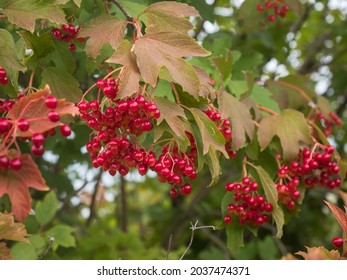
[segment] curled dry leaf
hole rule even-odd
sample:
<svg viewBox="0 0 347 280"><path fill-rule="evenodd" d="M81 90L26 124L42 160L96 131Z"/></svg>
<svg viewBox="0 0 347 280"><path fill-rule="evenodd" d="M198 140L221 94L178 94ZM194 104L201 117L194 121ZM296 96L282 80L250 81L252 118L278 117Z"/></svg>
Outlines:
<svg viewBox="0 0 347 280"><path fill-rule="evenodd" d="M29 242L26 238L28 235L26 230L24 224L20 223L16 223L13 216L7 212L3 213L0 212L0 240L4 239L7 240L18 241L26 243L30 243Z"/></svg>
<svg viewBox="0 0 347 280"><path fill-rule="evenodd" d="M10 253L10 249L6 246L6 243L2 242L0 242L0 260L11 260L12 258Z"/></svg>
<svg viewBox="0 0 347 280"><path fill-rule="evenodd" d="M311 248L306 246L307 252L300 251L295 254L301 256L306 260L346 260L346 258L342 257L340 253L338 251L334 250L328 251L326 248L322 247L313 247Z"/></svg>

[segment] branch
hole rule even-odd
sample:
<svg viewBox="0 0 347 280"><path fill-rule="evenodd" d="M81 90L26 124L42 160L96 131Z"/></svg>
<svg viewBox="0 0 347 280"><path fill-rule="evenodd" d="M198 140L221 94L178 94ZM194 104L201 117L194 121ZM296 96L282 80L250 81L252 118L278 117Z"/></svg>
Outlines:
<svg viewBox="0 0 347 280"><path fill-rule="evenodd" d="M301 17L296 21L294 25L293 24L289 32L293 32L295 34L299 31L307 20L310 14L310 13L314 6L314 4L309 4L305 6L305 10Z"/></svg>
<svg viewBox="0 0 347 280"><path fill-rule="evenodd" d="M121 200L121 228L123 232L127 232L128 230L128 209L127 204L126 185L126 181L122 175L120 178L120 182Z"/></svg>
<svg viewBox="0 0 347 280"><path fill-rule="evenodd" d="M113 0L113 2L121 11L125 16L129 22L133 22L133 20L134 20L126 10L120 3L119 0Z"/></svg>
<svg viewBox="0 0 347 280"><path fill-rule="evenodd" d="M90 207L90 214L87 220L86 225L87 227L90 226L90 225L92 221L95 217L95 206L97 194L100 184L101 176L102 178L102 173L103 173L101 169L100 170L95 179L96 179L94 190Z"/></svg>

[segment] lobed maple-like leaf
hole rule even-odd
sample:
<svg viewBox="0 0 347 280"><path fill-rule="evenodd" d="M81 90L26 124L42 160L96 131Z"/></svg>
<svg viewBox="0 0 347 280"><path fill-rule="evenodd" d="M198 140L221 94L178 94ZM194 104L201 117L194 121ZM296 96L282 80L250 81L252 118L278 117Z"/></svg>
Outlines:
<svg viewBox="0 0 347 280"><path fill-rule="evenodd" d="M300 251L295 254L302 256L305 260L346 260L346 258L341 256L342 255L338 252L340 251L334 250L328 251L326 248L322 247L313 247L311 248L306 246L307 252Z"/></svg>
<svg viewBox="0 0 347 280"><path fill-rule="evenodd" d="M346 209L346 213L338 207L335 205L327 201L324 201L330 209L334 215L336 219L340 225L345 234L347 234L347 211Z"/></svg>
<svg viewBox="0 0 347 280"><path fill-rule="evenodd" d="M1 13L5 14L10 22L24 29L28 30L32 33L34 32L37 19L46 19L52 22L57 24L61 24L66 23L65 16L64 12L57 6L53 5L49 2L42 1L38 0L9 0L6 5L2 8Z"/></svg>
<svg viewBox="0 0 347 280"><path fill-rule="evenodd" d="M0 171L0 196L1 198L4 194L8 194L12 205L12 213L16 218L17 220L21 221L25 220L29 213L31 209L31 199L29 191L29 188L33 188L37 190L44 191L49 189L44 180L36 164L32 159L32 157L28 154L21 155L22 165L20 172L9 169Z"/></svg>
<svg viewBox="0 0 347 280"><path fill-rule="evenodd" d="M258 133L258 138L261 149L265 149L269 145L272 139L277 135L280 140L283 151L283 156L285 160L290 160L294 158L298 155L300 148L300 143L312 144L312 139L310 129L304 116L301 112L291 109L285 109L278 115L266 117L262 120L259 126Z"/></svg>
<svg viewBox="0 0 347 280"><path fill-rule="evenodd" d="M123 98L131 95L138 91L139 85L139 70L136 63L136 58L132 51L131 53L132 44L127 40L123 40L119 45L115 52L106 62L111 63L119 64L123 65L121 79L119 83L119 91L116 98Z"/></svg>
<svg viewBox="0 0 347 280"><path fill-rule="evenodd" d="M3 213L0 212L0 240L4 239L7 240L18 241L26 243L30 243L29 242L26 238L28 235L26 230L24 224L20 223L16 223L13 216L7 212Z"/></svg>
<svg viewBox="0 0 347 280"><path fill-rule="evenodd" d="M161 2L155 3L147 7L143 12L147 16L146 31L147 34L153 32L159 32L163 31L168 32L172 31L187 32L193 28L193 26L189 20L185 17L193 16L198 17L199 15L198 11L195 8L184 3L181 3L169 1L163 1Z"/></svg>
<svg viewBox="0 0 347 280"><path fill-rule="evenodd" d="M218 99L219 109L222 117L226 119L231 118L231 125L233 134L232 145L232 149L237 150L245 144L246 140L246 134L252 140L254 133L254 123L251 115L246 105L238 100L233 96L225 91L218 92Z"/></svg>
<svg viewBox="0 0 347 280"><path fill-rule="evenodd" d="M198 75L192 65L186 61L183 57L192 56L205 56L209 55L209 52L203 48L193 39L187 35L179 32L160 32L156 33L151 33L139 38L134 45L134 51L139 69L142 77L144 81L154 87L156 86L159 73L161 68L165 67L170 73L174 82L181 85L184 91L185 91L196 97L199 97L200 87L200 83Z"/></svg>
<svg viewBox="0 0 347 280"><path fill-rule="evenodd" d="M6 243L2 242L0 242L0 260L12 260L12 259L11 255L10 250L6 245Z"/></svg>
<svg viewBox="0 0 347 280"><path fill-rule="evenodd" d="M196 72L199 79L200 85L200 89L199 96L205 98L215 99L216 96L215 91L211 84L211 77L202 69L196 66L194 66L194 68Z"/></svg>
<svg viewBox="0 0 347 280"><path fill-rule="evenodd" d="M17 102L11 109L8 114L8 118L14 121L17 121L22 118L27 119L30 123L30 129L38 133L42 133L56 127L61 125L61 122L51 122L48 118L48 114L51 109L48 109L45 104L45 97L51 95L51 91L48 85L44 88L34 93L24 97ZM69 102L65 102L64 99L59 99L57 107L54 110L58 112L60 116L67 115L75 116L78 112L78 108L74 104ZM32 132L30 130L26 131L21 131L17 128L16 136L23 137L28 137L32 136ZM34 118L34 120L32 121L29 120Z"/></svg>
<svg viewBox="0 0 347 280"><path fill-rule="evenodd" d="M127 25L127 21L117 19L109 15L105 15L94 18L92 21L82 28L79 34L80 37L89 37L86 44L85 49L86 53L90 56L94 58L98 56L100 49L108 42L115 50L122 41L125 35L125 30Z"/></svg>

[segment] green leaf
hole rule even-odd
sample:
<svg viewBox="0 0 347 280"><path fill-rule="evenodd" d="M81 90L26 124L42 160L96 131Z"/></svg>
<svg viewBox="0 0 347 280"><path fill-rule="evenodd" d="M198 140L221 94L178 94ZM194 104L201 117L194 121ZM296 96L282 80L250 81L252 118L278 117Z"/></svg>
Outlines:
<svg viewBox="0 0 347 280"><path fill-rule="evenodd" d="M122 78L119 85L119 91L116 98L123 98L131 95L138 91L139 87L139 70L136 63L136 58L131 50L132 46L128 40L123 40L119 45L115 52L106 62L120 64L124 66L123 71Z"/></svg>
<svg viewBox="0 0 347 280"><path fill-rule="evenodd" d="M189 20L185 17L194 16L199 16L198 12L195 8L184 3L181 3L169 1L163 1L161 2L155 3L146 8L143 13L147 16L146 33L165 32L180 32L184 33L187 32L193 28L193 26Z"/></svg>
<svg viewBox="0 0 347 280"><path fill-rule="evenodd" d="M233 95L238 99L240 99L241 96L248 91L248 86L245 80L230 80L227 84L228 88Z"/></svg>
<svg viewBox="0 0 347 280"><path fill-rule="evenodd" d="M29 56L24 59L24 63L32 68L35 68L39 62L39 60L45 57L49 54L55 50L55 46L54 46L50 32L46 32L40 35L30 33L29 31L22 31L17 33L25 40L26 44L26 48L28 48L32 50L32 55Z"/></svg>
<svg viewBox="0 0 347 280"><path fill-rule="evenodd" d="M281 110L280 109L279 105L272 97L272 93L265 88L261 87L257 85L254 85L251 95L252 100L257 104L265 107L273 111L274 112L280 113Z"/></svg>
<svg viewBox="0 0 347 280"><path fill-rule="evenodd" d="M147 1L145 2L142 0L121 0L119 1L121 4L130 15L132 15L132 17L136 17L142 12L146 9L147 5ZM119 13L119 8L118 11Z"/></svg>
<svg viewBox="0 0 347 280"><path fill-rule="evenodd" d="M54 217L59 207L59 203L55 194L55 192L51 191L44 197L43 201L39 201L36 206L35 210L36 216L37 221L41 224L39 225L44 225L50 222Z"/></svg>
<svg viewBox="0 0 347 280"><path fill-rule="evenodd" d="M108 15L104 15L95 18L89 23L81 29L79 36L84 37L89 37L86 44L85 49L87 54L95 59L98 55L102 47L107 43L115 49L122 41L125 35L125 31L127 24L126 20L121 20L117 19L112 16Z"/></svg>
<svg viewBox="0 0 347 280"><path fill-rule="evenodd" d="M48 67L43 70L42 75L43 80L42 85L47 84L49 85L53 95L59 98L64 98L68 101L74 102L78 102L82 96L82 92L79 86L78 81L70 74L64 70L54 67Z"/></svg>
<svg viewBox="0 0 347 280"><path fill-rule="evenodd" d="M17 77L18 71L23 71L26 69L25 68L18 58L16 51L16 49L12 35L7 30L1 29L0 30L0 64L6 71L10 81L13 83L15 82L13 81L17 81Z"/></svg>
<svg viewBox="0 0 347 280"><path fill-rule="evenodd" d="M34 246L30 244L19 243L15 243L11 249L11 255L14 260L36 260L38 257Z"/></svg>
<svg viewBox="0 0 347 280"><path fill-rule="evenodd" d="M252 166L256 171L260 179L265 195L267 201L272 204L273 208L272 215L273 218L277 228L277 232L276 236L277 238L281 238L283 234L284 216L282 209L280 207L277 202L278 202L278 195L277 190L275 184L272 179L266 171L260 166L256 166L252 165Z"/></svg>
<svg viewBox="0 0 347 280"><path fill-rule="evenodd" d="M273 238L270 236L266 236L264 239L258 242L257 243L258 251L260 256L262 260L275 260L277 256L278 252L278 250Z"/></svg>
<svg viewBox="0 0 347 280"><path fill-rule="evenodd" d="M59 246L67 248L70 247L75 247L76 245L75 237L71 234L75 231L75 229L66 225L58 225L48 230L46 233L47 238L53 237L54 241L52 245L52 249L55 251Z"/></svg>
<svg viewBox="0 0 347 280"><path fill-rule="evenodd" d="M234 52L233 52L229 50L226 54L227 55L221 55L217 57L211 58L211 61L216 68L219 72L221 76L223 81L226 81L230 76L232 72L232 66L234 62Z"/></svg>
<svg viewBox="0 0 347 280"><path fill-rule="evenodd" d="M300 149L300 143L312 144L312 139L310 129L304 116L301 112L291 109L284 109L280 115L265 117L261 122L258 131L258 138L261 148L264 149L269 145L274 136L278 136L280 140L282 146L283 152L283 156L285 160L289 160L293 159L297 156Z"/></svg>
<svg viewBox="0 0 347 280"><path fill-rule="evenodd" d="M186 142L187 140L189 141L185 133L185 129L182 129L183 125L183 120L181 119L186 119L186 116L183 109L180 106L173 102L163 97L156 97L155 96L154 101L161 114L159 119L158 120L158 125L162 123L165 120L168 125L172 131L174 136L179 138Z"/></svg>
<svg viewBox="0 0 347 280"><path fill-rule="evenodd" d="M170 73L174 81L182 86L183 90L196 97L199 97L200 87L200 82L196 72L191 64L184 60L183 57L192 56L206 56L210 53L204 49L193 39L187 35L179 32L161 32L157 33L149 33L135 41L134 52L136 54L137 62L140 72L144 81L154 87L156 86L160 70L162 67L166 67Z"/></svg>
<svg viewBox="0 0 347 280"><path fill-rule="evenodd" d="M36 21L38 19L46 19L56 24L61 24L66 23L65 16L62 10L58 7L46 2L38 0L10 0L7 4L1 11L2 13L6 15L9 21L14 24L33 33L35 29Z"/></svg>
<svg viewBox="0 0 347 280"><path fill-rule="evenodd" d="M206 114L199 109L193 108L189 109L193 116L196 122L200 132L203 143L203 154L205 155L209 152L212 147L212 151L216 150L222 152L228 159L228 155L225 149L225 141L224 137L217 127L214 122L210 120Z"/></svg>
<svg viewBox="0 0 347 280"><path fill-rule="evenodd" d="M239 101L233 96L224 91L220 91L218 95L218 100L219 108L222 117L226 119L231 118L231 125L233 134L232 145L232 150L237 150L243 146L246 142L246 134L251 139L253 139L254 131L254 125L252 117L246 105Z"/></svg>

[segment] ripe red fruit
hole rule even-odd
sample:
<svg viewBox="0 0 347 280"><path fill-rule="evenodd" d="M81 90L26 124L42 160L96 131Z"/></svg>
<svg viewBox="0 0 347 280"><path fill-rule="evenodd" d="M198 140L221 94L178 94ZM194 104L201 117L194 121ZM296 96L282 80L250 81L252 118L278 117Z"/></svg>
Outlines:
<svg viewBox="0 0 347 280"><path fill-rule="evenodd" d="M9 167L10 161L8 157L6 156L0 156L0 168L1 168L5 169Z"/></svg>
<svg viewBox="0 0 347 280"><path fill-rule="evenodd" d="M260 13L261 12L265 9L264 8L263 6L259 4L258 6L257 4L257 9Z"/></svg>
<svg viewBox="0 0 347 280"><path fill-rule="evenodd" d="M14 158L10 161L10 168L15 171L17 171L21 169L22 167L22 160L18 157Z"/></svg>
<svg viewBox="0 0 347 280"><path fill-rule="evenodd" d="M69 50L72 52L74 52L76 49L76 45L73 43L72 42L69 46Z"/></svg>
<svg viewBox="0 0 347 280"><path fill-rule="evenodd" d="M49 120L53 122L58 122L60 120L60 116L58 112L54 110L50 110L52 111L49 111L48 116Z"/></svg>
<svg viewBox="0 0 347 280"><path fill-rule="evenodd" d="M224 223L226 224L230 224L232 221L232 217L230 215L226 215L224 218Z"/></svg>
<svg viewBox="0 0 347 280"><path fill-rule="evenodd" d="M34 133L36 134L33 134L31 138L31 142L37 147L39 147L43 145L45 139L43 135L38 133Z"/></svg>
<svg viewBox="0 0 347 280"><path fill-rule="evenodd" d="M57 107L58 103L58 101L56 97L51 95L49 96L47 96L45 100L45 104L47 108L51 109L55 109Z"/></svg>
<svg viewBox="0 0 347 280"><path fill-rule="evenodd" d="M344 242L344 240L340 237L334 237L332 240L332 244L337 248L339 248L343 246Z"/></svg>
<svg viewBox="0 0 347 280"><path fill-rule="evenodd" d="M10 130L11 126L10 122L6 119L2 118L0 118L0 133L2 132L4 133Z"/></svg>
<svg viewBox="0 0 347 280"><path fill-rule="evenodd" d="M270 22L275 22L276 20L276 16L274 15L270 15L269 14L268 19Z"/></svg>
<svg viewBox="0 0 347 280"><path fill-rule="evenodd" d="M28 121L24 119L19 119L18 122L18 126L19 130L23 131L27 131L29 129L30 125Z"/></svg>
<svg viewBox="0 0 347 280"><path fill-rule="evenodd" d="M44 153L44 148L42 144L40 147L35 147L37 146L33 145L32 144L31 151L33 155L38 157L43 155Z"/></svg>
<svg viewBox="0 0 347 280"><path fill-rule="evenodd" d="M71 128L67 125L64 125L60 126L60 132L62 136L67 137L71 135Z"/></svg>
<svg viewBox="0 0 347 280"><path fill-rule="evenodd" d="M185 184L180 187L180 191L181 195L185 196L190 194L192 190L192 188L190 184Z"/></svg>
<svg viewBox="0 0 347 280"><path fill-rule="evenodd" d="M89 103L85 101L81 101L77 106L80 111L82 112L86 112L89 108Z"/></svg>
<svg viewBox="0 0 347 280"><path fill-rule="evenodd" d="M174 187L170 189L170 195L172 198L176 198L178 196L178 192L176 188L174 188Z"/></svg>

